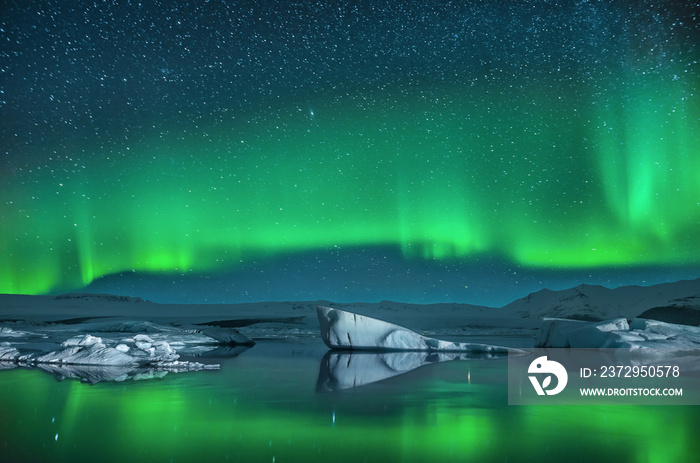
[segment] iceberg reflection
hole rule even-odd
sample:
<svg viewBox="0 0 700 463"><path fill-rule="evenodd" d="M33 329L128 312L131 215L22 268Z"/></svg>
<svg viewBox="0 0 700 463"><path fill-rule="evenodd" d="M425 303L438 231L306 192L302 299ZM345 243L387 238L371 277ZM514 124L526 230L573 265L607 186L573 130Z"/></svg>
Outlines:
<svg viewBox="0 0 700 463"><path fill-rule="evenodd" d="M413 370L425 365L455 360L464 360L478 358L493 358L493 354L423 351L383 352L332 351L327 352L321 361L316 388L316 392L322 392L349 389L381 381Z"/></svg>

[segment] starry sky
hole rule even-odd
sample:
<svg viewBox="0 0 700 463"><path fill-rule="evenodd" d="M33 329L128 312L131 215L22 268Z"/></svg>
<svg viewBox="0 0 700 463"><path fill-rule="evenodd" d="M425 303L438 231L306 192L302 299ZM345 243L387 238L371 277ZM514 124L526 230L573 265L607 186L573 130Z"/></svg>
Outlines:
<svg viewBox="0 0 700 463"><path fill-rule="evenodd" d="M163 302L221 302L329 299L338 301L394 299L409 302L455 301L499 305L543 287L557 288L580 284L646 284L700 276L700 137L699 2L519 0L451 1L74 1L3 1L0 17L0 293L41 294L84 290L136 295Z"/></svg>

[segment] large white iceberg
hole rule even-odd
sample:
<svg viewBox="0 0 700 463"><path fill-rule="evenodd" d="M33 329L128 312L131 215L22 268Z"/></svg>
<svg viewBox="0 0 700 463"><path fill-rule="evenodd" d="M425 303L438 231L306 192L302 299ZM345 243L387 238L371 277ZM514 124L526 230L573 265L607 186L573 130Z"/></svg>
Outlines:
<svg viewBox="0 0 700 463"><path fill-rule="evenodd" d="M430 351L453 352L504 353L508 353L509 349L505 347L472 343L460 343L445 341L427 337L400 326L373 318L324 306L317 306L317 313L320 325L322 339L326 345L332 349L384 351Z"/></svg>

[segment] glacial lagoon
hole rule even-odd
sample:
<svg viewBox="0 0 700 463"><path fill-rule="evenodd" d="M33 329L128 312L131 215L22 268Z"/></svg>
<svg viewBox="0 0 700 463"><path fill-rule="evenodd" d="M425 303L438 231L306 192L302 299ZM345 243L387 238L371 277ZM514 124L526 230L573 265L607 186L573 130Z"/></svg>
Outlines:
<svg viewBox="0 0 700 463"><path fill-rule="evenodd" d="M230 358L203 359L221 364L221 370L185 373L170 373L158 379L90 384L68 379L60 381L41 371L19 368L0 372L0 461L250 461L273 462L296 461L350 462L365 461L582 461L653 462L684 461L700 452L697 436L700 420L697 406L509 406L507 398L507 358L478 358L430 364L384 380L336 390L323 383L327 349L318 338L259 341L255 347Z"/></svg>

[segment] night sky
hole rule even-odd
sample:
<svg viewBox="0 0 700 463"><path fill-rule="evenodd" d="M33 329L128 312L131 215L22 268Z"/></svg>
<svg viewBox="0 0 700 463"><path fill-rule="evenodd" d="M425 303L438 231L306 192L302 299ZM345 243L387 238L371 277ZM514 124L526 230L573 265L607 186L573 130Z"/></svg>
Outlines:
<svg viewBox="0 0 700 463"><path fill-rule="evenodd" d="M584 283L646 284L700 276L700 3L692 2L561 0L289 2L257 1L4 1L0 8L0 292L37 294L84 290L136 295L163 302L221 302L329 299L338 301L391 299L409 302L455 301L499 305L543 287L558 288Z"/></svg>

